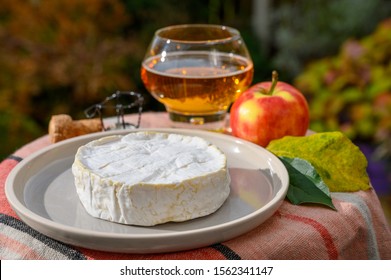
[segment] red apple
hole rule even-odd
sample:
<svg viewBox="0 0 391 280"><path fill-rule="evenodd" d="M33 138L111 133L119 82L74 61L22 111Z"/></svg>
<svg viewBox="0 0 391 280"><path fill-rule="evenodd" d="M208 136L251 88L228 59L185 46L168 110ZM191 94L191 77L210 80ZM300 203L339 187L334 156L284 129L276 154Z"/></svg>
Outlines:
<svg viewBox="0 0 391 280"><path fill-rule="evenodd" d="M265 147L268 145L271 140L278 139L288 135L295 136L304 136L309 126L309 110L307 102L303 94L293 86L283 82L278 81L278 75L276 71L273 71L273 77L272 82L262 82L254 85L245 91L234 103L231 108L230 115L230 123L233 135Z"/></svg>

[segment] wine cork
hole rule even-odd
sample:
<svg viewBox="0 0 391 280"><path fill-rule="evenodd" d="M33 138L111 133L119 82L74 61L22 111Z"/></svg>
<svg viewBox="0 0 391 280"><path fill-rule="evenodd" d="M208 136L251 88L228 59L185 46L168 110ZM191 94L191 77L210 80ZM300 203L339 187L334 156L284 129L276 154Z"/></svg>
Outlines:
<svg viewBox="0 0 391 280"><path fill-rule="evenodd" d="M49 123L49 133L51 142L54 143L77 136L78 136L90 133L102 131L103 127L100 119L97 118L93 119L89 119L73 120L69 115L63 114L58 115L53 115Z"/></svg>

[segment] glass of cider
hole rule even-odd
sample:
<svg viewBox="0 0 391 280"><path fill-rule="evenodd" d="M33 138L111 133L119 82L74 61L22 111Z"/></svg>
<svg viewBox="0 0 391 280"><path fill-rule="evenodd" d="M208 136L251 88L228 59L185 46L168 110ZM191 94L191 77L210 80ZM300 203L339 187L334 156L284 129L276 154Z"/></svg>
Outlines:
<svg viewBox="0 0 391 280"><path fill-rule="evenodd" d="M187 24L166 27L156 31L148 48L144 59L142 63L141 76L143 83L152 96L164 105L175 127L188 127L213 130L224 130L227 112L230 106L251 83L253 76L253 63L247 48L238 30L227 26L204 24Z"/></svg>

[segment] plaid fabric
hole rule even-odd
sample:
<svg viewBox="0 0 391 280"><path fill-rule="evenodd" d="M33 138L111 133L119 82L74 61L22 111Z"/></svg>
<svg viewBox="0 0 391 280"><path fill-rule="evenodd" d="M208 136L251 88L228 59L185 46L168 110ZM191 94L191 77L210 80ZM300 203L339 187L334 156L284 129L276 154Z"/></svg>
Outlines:
<svg viewBox="0 0 391 280"><path fill-rule="evenodd" d="M312 206L296 206L285 201L276 213L268 220L250 232L226 242L188 251L162 254L128 254L103 252L82 248L76 248L50 238L32 229L21 221L9 205L4 192L4 185L8 174L21 160L34 151L49 145L48 137L45 136L21 148L12 155L0 163L0 259L156 259L166 259L170 260L181 259L280 259L391 259L391 231L385 217L376 193L373 189L351 193L332 193L333 202L338 211L334 211L324 207Z"/></svg>

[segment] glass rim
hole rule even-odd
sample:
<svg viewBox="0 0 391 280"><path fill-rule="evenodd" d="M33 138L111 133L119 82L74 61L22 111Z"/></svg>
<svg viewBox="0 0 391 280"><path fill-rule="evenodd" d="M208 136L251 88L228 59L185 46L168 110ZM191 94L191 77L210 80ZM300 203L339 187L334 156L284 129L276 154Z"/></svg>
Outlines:
<svg viewBox="0 0 391 280"><path fill-rule="evenodd" d="M180 24L174 25L164 27L156 30L155 35L157 37L174 42L181 43L195 44L199 44L210 43L208 44L227 42L239 39L241 36L240 32L236 29L232 27L224 25L212 24ZM164 36L160 33L170 30L179 29L184 29L189 28L211 28L216 29L225 30L229 32L229 36L223 38L213 39L197 40L193 40L177 39L169 38L169 36Z"/></svg>

